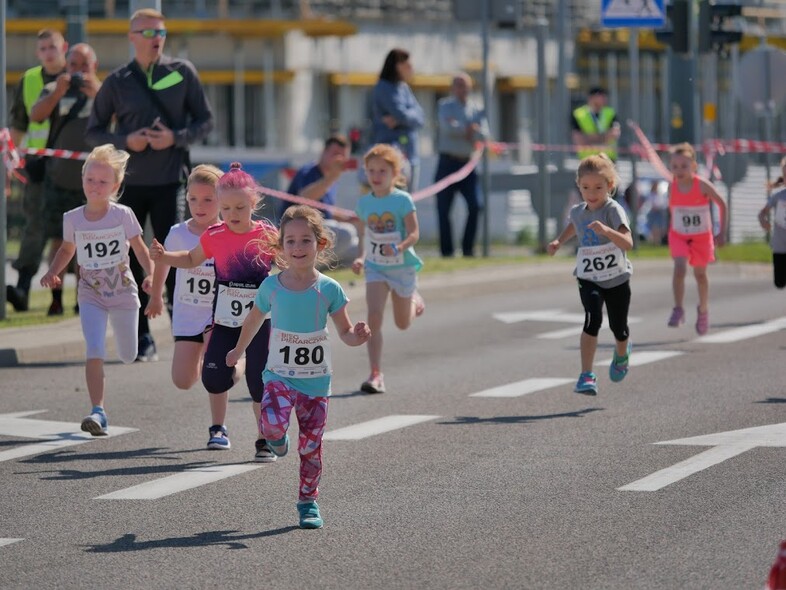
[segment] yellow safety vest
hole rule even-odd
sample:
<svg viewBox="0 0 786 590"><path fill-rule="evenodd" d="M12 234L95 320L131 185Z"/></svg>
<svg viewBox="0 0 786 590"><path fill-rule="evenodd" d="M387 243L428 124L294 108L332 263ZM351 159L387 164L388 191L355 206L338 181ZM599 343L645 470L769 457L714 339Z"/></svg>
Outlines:
<svg viewBox="0 0 786 590"><path fill-rule="evenodd" d="M582 133L589 135L604 133L610 129L615 117L615 110L611 107L603 107L597 117L597 123L588 105L584 105L572 111ZM617 158L616 141L609 141L609 148L604 150L594 149L581 149L577 151L578 158L583 159L591 155L605 152L615 162Z"/></svg>
<svg viewBox="0 0 786 590"><path fill-rule="evenodd" d="M25 70L22 80L23 89L23 101L28 117L33 106L37 101L44 87L43 69L41 65ZM40 123L30 121L26 130L25 147L34 148L46 148L46 144L50 127L48 119Z"/></svg>

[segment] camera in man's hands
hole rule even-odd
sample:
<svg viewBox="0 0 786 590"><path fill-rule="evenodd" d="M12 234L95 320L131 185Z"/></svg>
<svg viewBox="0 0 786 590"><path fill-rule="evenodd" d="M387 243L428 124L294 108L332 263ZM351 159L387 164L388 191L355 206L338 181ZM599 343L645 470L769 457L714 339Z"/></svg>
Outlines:
<svg viewBox="0 0 786 590"><path fill-rule="evenodd" d="M70 89L75 90L79 90L84 84L84 79L83 74L79 72L74 72L76 73L71 74L70 83Z"/></svg>

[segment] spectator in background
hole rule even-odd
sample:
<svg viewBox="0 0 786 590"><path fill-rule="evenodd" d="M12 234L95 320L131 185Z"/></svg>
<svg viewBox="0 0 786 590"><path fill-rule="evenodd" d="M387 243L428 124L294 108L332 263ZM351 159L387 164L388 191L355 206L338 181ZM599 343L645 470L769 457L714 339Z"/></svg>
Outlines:
<svg viewBox="0 0 786 590"><path fill-rule="evenodd" d="M30 118L37 123L48 122L51 127L46 147L82 152L92 151L84 137L93 100L101 85L96 75L98 63L95 52L89 44L80 43L73 46L67 54L67 70L45 86L38 100L31 109ZM63 214L84 204L85 199L82 187L82 161L58 158L46 158L46 173L43 192L43 208L44 238L52 240L49 259L50 264L62 242L63 232ZM62 288L63 271L60 286L52 289L52 301L47 315L63 315Z"/></svg>
<svg viewBox="0 0 786 590"><path fill-rule="evenodd" d="M617 144L621 131L615 109L607 105L608 99L605 89L598 87L594 87L589 90L586 104L573 110L571 119L573 144L579 146L609 146L605 149L578 149L577 156L580 160L603 151L615 163L617 159Z"/></svg>
<svg viewBox="0 0 786 590"><path fill-rule="evenodd" d="M441 99L438 105L438 122L439 126L438 145L439 158L435 183L460 169L468 162L475 148L475 143L488 138L488 126L485 116L485 112L469 100L469 95L472 89L472 79L468 74L461 72L452 79L451 96ZM454 252L453 238L450 215L453 200L457 191L462 194L466 202L468 213L462 241L462 252L465 257L473 257L480 207L477 175L474 168L465 179L449 186L437 194L437 203L441 256L452 257Z"/></svg>
<svg viewBox="0 0 786 590"><path fill-rule="evenodd" d="M151 8L137 10L131 17L128 37L132 45L134 58L128 63L114 70L104 82L95 99L87 130L87 141L93 145L112 143L116 147L130 152L126 183L119 202L132 208L142 228L150 215L154 237L163 244L171 226L178 222L178 197L190 167L188 146L204 138L213 127L213 115L196 70L189 60L162 55L167 34L163 14ZM157 360L156 349L144 311L148 301L148 294L140 293L138 361ZM144 277L138 261L131 255L131 267L135 278L140 284ZM167 287L170 304L174 286L174 273L170 272Z"/></svg>
<svg viewBox="0 0 786 590"><path fill-rule="evenodd" d="M16 146L26 148L45 148L49 131L49 121L37 123L30 119L30 111L38 99L45 85L55 80L65 70L67 44L60 32L50 29L43 29L37 33L36 56L41 64L26 71L14 92L9 123L11 139ZM29 304L29 292L32 280L39 268L45 247L44 228L42 223L44 166L42 159L29 155L25 157L27 182L24 189L23 206L25 221L19 255L12 265L19 273L16 287L8 285L6 289L6 298L16 311L27 311Z"/></svg>
<svg viewBox="0 0 786 590"><path fill-rule="evenodd" d="M337 181L346 169L350 153L350 144L347 138L342 135L332 135L325 141L324 148L318 161L307 164L300 168L292 179L287 192L328 205L334 205L336 201ZM318 209L325 219L324 226L335 233L335 243L333 249L340 266L350 265L357 255L358 239L357 229L348 219L325 210ZM293 204L283 201L278 212L280 217Z"/></svg>
<svg viewBox="0 0 786 590"><path fill-rule="evenodd" d="M395 48L388 53L378 80L372 91L371 100L371 116L372 128L370 140L371 145L379 143L390 144L398 148L407 159L410 167L409 190L415 190L418 184L419 157L418 152L418 131L424 124L424 112L413 93L408 83L413 78L413 69L409 53L403 49Z"/></svg>

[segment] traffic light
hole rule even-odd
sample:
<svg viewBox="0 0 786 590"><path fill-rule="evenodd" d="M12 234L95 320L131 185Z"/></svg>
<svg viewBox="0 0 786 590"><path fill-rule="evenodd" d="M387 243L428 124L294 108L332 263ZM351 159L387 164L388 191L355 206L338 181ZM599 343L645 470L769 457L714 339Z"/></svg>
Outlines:
<svg viewBox="0 0 786 590"><path fill-rule="evenodd" d="M699 31L698 48L700 53L706 53L731 44L740 43L743 34L741 31L728 28L729 20L742 15L742 5L729 2L718 2L706 0L699 3Z"/></svg>
<svg viewBox="0 0 786 590"><path fill-rule="evenodd" d="M690 47L689 40L689 4L688 0L674 0L671 4L666 7L666 14L668 23L666 28L655 32L656 39L661 43L671 46L672 50L676 53L687 53Z"/></svg>

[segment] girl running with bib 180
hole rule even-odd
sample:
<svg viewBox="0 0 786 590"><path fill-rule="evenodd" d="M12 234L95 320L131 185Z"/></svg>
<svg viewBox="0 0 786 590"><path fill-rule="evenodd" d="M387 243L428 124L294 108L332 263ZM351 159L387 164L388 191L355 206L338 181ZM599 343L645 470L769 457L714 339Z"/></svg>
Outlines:
<svg viewBox="0 0 786 590"><path fill-rule="evenodd" d="M576 393L596 395L598 391L597 380L593 367L599 331L603 318L603 304L605 303L611 329L617 342L609 370L610 379L614 382L622 381L628 372L631 347L629 336L628 317L631 294L629 281L633 268L625 253L634 246L625 210L610 197L619 181L613 163L604 153L588 157L581 161L577 173L577 183L584 202L574 206L570 211L570 222L557 239L548 244L548 253L553 256L562 244L574 236L578 237L579 244L575 273L577 277L581 301L585 311L585 321L580 340L581 358L581 372L575 388Z"/></svg>
<svg viewBox="0 0 786 590"><path fill-rule="evenodd" d="M83 190L88 203L63 214L63 241L41 283L43 287L55 288L61 285L60 275L76 253L79 269L79 278L77 291L81 325L86 344L86 383L92 406L91 413L81 422L81 429L95 436L108 435L108 419L104 407L105 386L104 365L107 319L111 320L118 356L123 363L133 363L137 355L137 330L140 304L137 285L129 268L129 244L147 275L142 287L149 290L153 266L146 246L142 238L142 230L132 210L115 202L124 176L129 154L108 144L97 147L90 153L82 169Z"/></svg>
<svg viewBox="0 0 786 590"><path fill-rule="evenodd" d="M670 169L674 177L669 189L669 207L671 220L668 241L670 252L674 261L673 284L674 306L667 326L677 327L685 321L684 307L685 281L688 263L693 268L698 290L699 301L695 329L701 335L706 334L709 328L709 315L708 311L709 287L707 265L715 260L712 216L710 206L711 201L718 206L720 214L720 232L716 238L718 246L723 245L728 219L726 202L717 192L710 182L697 176L696 152L690 144L684 143L672 147L670 151Z"/></svg>
<svg viewBox="0 0 786 590"><path fill-rule="evenodd" d="M770 243L772 250L774 277L774 284L779 289L786 287L786 184L784 180L786 173L786 156L780 161L781 175L770 187L773 191L764 207L759 214L759 221L765 231L771 232ZM770 210L773 210L773 225L770 221Z"/></svg>
<svg viewBox="0 0 786 590"><path fill-rule="evenodd" d="M236 347L226 355L226 364L233 367L256 335L267 314L271 319L270 353L265 371L260 429L276 456L284 457L289 448L288 429L291 411L294 407L299 426L298 451L300 455L300 479L298 507L301 528L321 528L322 520L317 503L318 485L322 470L322 439L326 422L332 370L326 318L331 317L342 341L351 346L358 346L367 341L370 332L365 323L359 322L353 326L347 311L348 300L340 284L317 271L315 264L329 262L329 250L333 243L332 235L324 228L322 215L309 206L295 206L286 210L281 220L278 241L260 246L264 250L274 245L278 251L276 261L282 272L264 280L257 293L254 306L244 322Z"/></svg>
<svg viewBox="0 0 786 590"><path fill-rule="evenodd" d="M243 321L252 307L257 288L268 275L273 261L273 254L259 248L276 229L268 222L252 220L252 214L261 199L256 182L250 175L242 171L240 163L233 163L229 171L218 180L216 187L222 222L207 229L201 236L198 245L189 251L167 252L155 239L151 247L151 258L177 268L195 268L210 258L214 259L217 288L213 306L213 325L202 365L202 382L209 393L212 419L207 448L221 450L231 448L225 421L228 405L228 391L239 378L239 371L225 364L226 354L236 345ZM268 356L269 322L266 322L249 345L249 353L246 360L246 381L252 398L255 417L258 423L263 391L262 373ZM260 435L256 442L255 460L262 462L274 462L276 458Z"/></svg>
<svg viewBox="0 0 786 590"><path fill-rule="evenodd" d="M419 227L414 203L410 194L396 187L407 184L402 176L402 157L399 151L390 145L376 144L363 156L366 174L372 192L360 198L356 210L361 223L359 253L351 268L357 274L364 270L366 277L366 297L368 312L368 323L372 334L367 345L370 364L370 376L361 386L361 390L368 393L381 393L385 391L381 363L383 340L381 330L388 294L391 293L395 325L403 331L409 327L414 317L421 315L426 307L417 289L417 271L423 266L413 247L419 239Z"/></svg>
<svg viewBox="0 0 786 590"><path fill-rule="evenodd" d="M172 314L172 331L175 342L171 373L173 383L180 389L188 390L200 379L203 355L213 320L212 314L215 286L214 262L209 258L197 267L186 269L177 269ZM214 166L202 164L195 167L188 178L186 198L191 216L188 220L171 227L163 246L168 251L193 250L199 243L200 237L209 227L219 223L219 204L216 195L216 184L224 173ZM163 290L166 278L170 270L170 265L160 262L156 266L153 278L152 292L145 313L150 318L158 317L164 309Z"/></svg>

